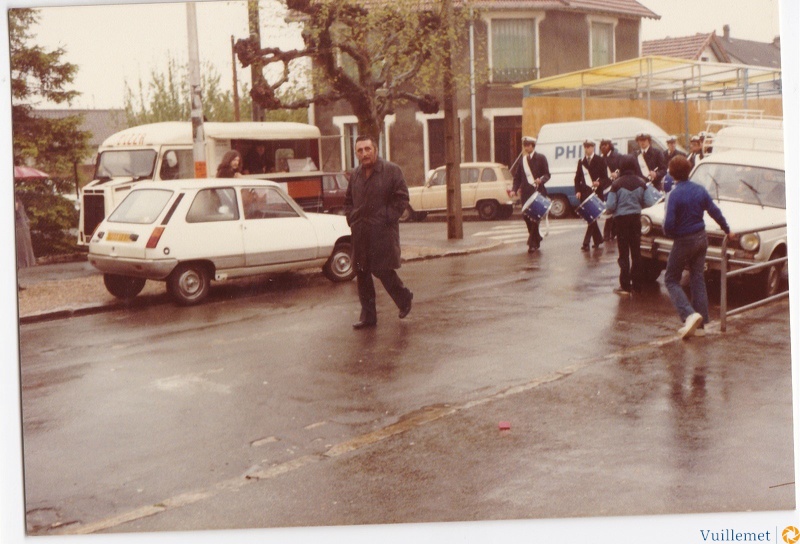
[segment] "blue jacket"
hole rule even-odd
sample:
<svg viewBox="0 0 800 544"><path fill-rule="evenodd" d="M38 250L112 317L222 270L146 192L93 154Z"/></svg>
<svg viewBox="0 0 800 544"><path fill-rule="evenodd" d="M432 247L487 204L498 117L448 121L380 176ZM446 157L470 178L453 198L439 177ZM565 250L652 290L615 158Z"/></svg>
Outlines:
<svg viewBox="0 0 800 544"><path fill-rule="evenodd" d="M708 212L711 217L716 221L725 233L730 233L729 226L721 211L714 203L705 187L690 181L676 183L668 195L666 202L666 215L664 223L664 231L667 236L674 238L688 235L705 230L704 212Z"/></svg>
<svg viewBox="0 0 800 544"><path fill-rule="evenodd" d="M655 202L646 191L646 184L643 177L630 173L623 175L613 182L611 189L606 199L606 210L612 213L615 217L620 216L640 214L643 208L652 206Z"/></svg>

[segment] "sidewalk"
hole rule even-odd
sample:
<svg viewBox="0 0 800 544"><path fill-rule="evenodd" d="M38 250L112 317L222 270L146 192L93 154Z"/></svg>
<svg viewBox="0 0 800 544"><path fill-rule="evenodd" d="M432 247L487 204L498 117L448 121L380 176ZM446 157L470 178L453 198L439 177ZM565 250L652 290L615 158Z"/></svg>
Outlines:
<svg viewBox="0 0 800 544"><path fill-rule="evenodd" d="M20 324L94 313L125 307L146 305L168 301L164 282L148 281L141 293L132 301L122 301L112 296L105 288L101 272L89 268L84 257L79 256L70 262L43 264L36 267L18 270L18 284L25 289L18 291L18 305ZM401 241L403 262L408 262L485 251L498 247L501 243L481 238L473 237L456 240L405 237ZM229 280L229 282L252 281L248 278L240 280Z"/></svg>

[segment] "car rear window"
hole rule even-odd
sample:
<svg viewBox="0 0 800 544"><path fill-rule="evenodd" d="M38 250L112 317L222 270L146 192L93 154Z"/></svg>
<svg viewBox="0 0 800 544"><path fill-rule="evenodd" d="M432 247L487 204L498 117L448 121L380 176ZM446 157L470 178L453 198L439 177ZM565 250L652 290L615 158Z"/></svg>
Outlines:
<svg viewBox="0 0 800 544"><path fill-rule="evenodd" d="M235 220L239 219L237 202L234 189L232 188L213 188L201 190L197 193L187 214L186 221L191 223Z"/></svg>
<svg viewBox="0 0 800 544"><path fill-rule="evenodd" d="M109 222L118 223L150 224L155 222L161 214L173 195L175 191L156 189L132 190L108 218Z"/></svg>

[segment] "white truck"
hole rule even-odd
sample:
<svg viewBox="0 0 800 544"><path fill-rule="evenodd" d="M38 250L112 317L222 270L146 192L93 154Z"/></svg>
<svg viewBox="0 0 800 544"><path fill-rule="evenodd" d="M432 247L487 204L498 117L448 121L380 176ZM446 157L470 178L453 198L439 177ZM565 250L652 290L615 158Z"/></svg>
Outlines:
<svg viewBox="0 0 800 544"><path fill-rule="evenodd" d="M639 148L634 137L640 133L650 133L653 147L663 151L667 149L666 142L669 135L657 125L649 120L632 117L546 124L541 127L537 138L536 151L545 155L548 161L551 178L546 185L549 197L553 203L549 214L555 218L567 217L579 203L574 191L574 179L578 160L583 157L583 142L588 139L597 143L596 153L600 153L599 144L601 139L609 139L613 141L616 150L622 154L630 153Z"/></svg>
<svg viewBox="0 0 800 544"><path fill-rule="evenodd" d="M115 207L136 183L143 180L164 181L195 178L193 151L192 126L190 122L163 122L128 128L107 138L99 148L95 169L94 180L82 188L78 238L78 245L86 245L96 227ZM232 148L240 152L244 160L257 147L264 147L272 166L270 172L252 175L281 183L288 193L304 208L319 209L323 198L322 173L318 169L320 162L320 130L312 125L287 122L241 122L221 123L207 122L203 124L205 136L205 154L208 177L213 177L224 154Z"/></svg>

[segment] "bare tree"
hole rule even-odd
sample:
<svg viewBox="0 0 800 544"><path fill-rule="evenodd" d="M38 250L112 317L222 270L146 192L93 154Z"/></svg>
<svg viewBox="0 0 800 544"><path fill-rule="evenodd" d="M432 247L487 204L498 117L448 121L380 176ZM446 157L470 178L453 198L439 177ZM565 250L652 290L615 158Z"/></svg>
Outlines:
<svg viewBox="0 0 800 544"><path fill-rule="evenodd" d="M235 48L239 60L244 67L255 65L260 67L251 91L251 98L265 110L306 108L312 104L327 104L342 100L347 101L358 120L358 133L378 137L385 117L393 113L400 102L414 102L424 113L436 113L439 109L439 96L442 86L442 63L446 40L465 29L468 10L462 9L450 28L444 25L439 1L409 0L378 1L373 0L284 0L291 19L302 23L304 48L286 51L273 47L260 48L255 37L237 41ZM279 95L278 89L291 81L291 74L304 60L311 63L311 88L306 95L289 101ZM264 71L271 74L270 65L283 66L271 83Z"/></svg>

